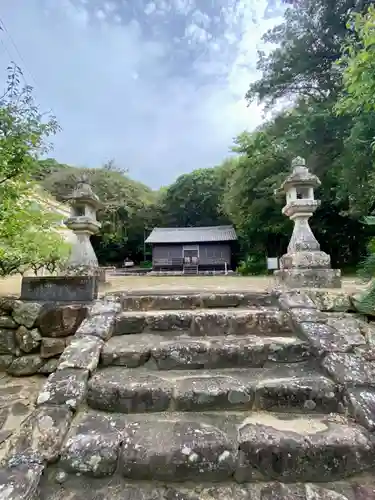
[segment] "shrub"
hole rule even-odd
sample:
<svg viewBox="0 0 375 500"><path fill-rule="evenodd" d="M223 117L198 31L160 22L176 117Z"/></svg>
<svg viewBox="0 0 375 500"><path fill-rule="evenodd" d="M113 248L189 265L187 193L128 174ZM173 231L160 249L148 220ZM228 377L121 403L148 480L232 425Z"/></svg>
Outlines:
<svg viewBox="0 0 375 500"><path fill-rule="evenodd" d="M152 262L148 260L144 261L141 261L140 264L140 268L146 269L151 268L152 268Z"/></svg>
<svg viewBox="0 0 375 500"><path fill-rule="evenodd" d="M259 275L265 274L267 269L266 260L264 256L260 255L249 255L242 261L241 261L237 269L238 273L244 276Z"/></svg>

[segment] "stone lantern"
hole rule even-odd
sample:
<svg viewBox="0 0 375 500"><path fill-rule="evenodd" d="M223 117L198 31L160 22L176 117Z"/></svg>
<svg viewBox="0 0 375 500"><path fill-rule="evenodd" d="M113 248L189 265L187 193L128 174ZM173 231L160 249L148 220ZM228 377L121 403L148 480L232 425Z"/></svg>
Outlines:
<svg viewBox="0 0 375 500"><path fill-rule="evenodd" d="M66 226L74 232L76 237L71 252L67 267L68 272L75 274L99 274L98 261L90 240L91 235L96 234L99 230L101 226L96 217L97 212L103 205L99 200L98 196L93 192L87 176L83 174L78 180L76 186L73 191L66 199L71 204L71 216L65 222Z"/></svg>
<svg viewBox="0 0 375 500"><path fill-rule="evenodd" d="M292 172L283 183L280 189L286 194L286 204L281 212L290 218L294 223L293 233L288 246L287 253L280 258L280 269L274 272L278 284L294 288L310 287L329 288L341 288L341 271L331 269L331 260L329 255L320 250L320 246L309 225L309 219L314 213L320 204L320 200L315 200L314 191L321 183L317 176L310 173L303 158L297 157L292 162Z"/></svg>

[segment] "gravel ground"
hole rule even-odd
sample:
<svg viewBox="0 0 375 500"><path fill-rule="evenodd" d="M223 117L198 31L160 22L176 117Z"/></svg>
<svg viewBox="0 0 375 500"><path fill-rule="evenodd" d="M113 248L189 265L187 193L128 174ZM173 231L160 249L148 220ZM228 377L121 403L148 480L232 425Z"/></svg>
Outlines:
<svg viewBox="0 0 375 500"><path fill-rule="evenodd" d="M149 291L153 290L161 292L181 291L239 291L252 290L265 291L273 287L274 281L272 276L256 277L224 276L172 276L168 277L162 276L120 276L109 276L109 285L102 288L102 292L129 291ZM20 293L21 278L17 276L0 280L0 296ZM363 284L354 278L345 278L343 281L343 289L350 293L363 288Z"/></svg>

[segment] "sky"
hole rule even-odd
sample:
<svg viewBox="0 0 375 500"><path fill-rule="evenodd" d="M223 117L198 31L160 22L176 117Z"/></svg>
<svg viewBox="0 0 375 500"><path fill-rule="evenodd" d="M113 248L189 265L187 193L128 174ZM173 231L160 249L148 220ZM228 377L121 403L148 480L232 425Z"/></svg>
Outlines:
<svg viewBox="0 0 375 500"><path fill-rule="evenodd" d="M12 59L22 67L26 82L34 87L34 94L41 109L55 114L62 129L53 140L54 150L49 154L61 162L77 166L97 167L112 159L120 166L128 169L130 176L155 188L172 183L179 175L200 168L211 167L222 162L229 154L234 137L246 129L251 131L263 121L262 108L255 103L248 107L244 97L250 83L259 76L256 69L257 49L262 48L261 35L281 21L282 11L278 0L0 0L0 20L4 28L0 33L0 83L5 85L5 70Z"/></svg>

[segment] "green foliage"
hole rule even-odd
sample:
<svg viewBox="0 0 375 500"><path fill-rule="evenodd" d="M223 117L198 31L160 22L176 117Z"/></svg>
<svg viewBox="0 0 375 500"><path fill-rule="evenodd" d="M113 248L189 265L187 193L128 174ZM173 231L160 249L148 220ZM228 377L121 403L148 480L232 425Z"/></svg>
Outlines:
<svg viewBox="0 0 375 500"><path fill-rule="evenodd" d="M8 67L8 77L6 89L0 99L0 130L1 172L0 185L6 185L9 192L13 189L18 189L22 181L27 182L38 167L36 161L39 156L48 150L49 144L45 140L59 129L55 117L48 117L47 122L33 101L32 88L28 86L22 87L20 83L21 71L16 65ZM17 180L17 183L6 183L11 180Z"/></svg>
<svg viewBox="0 0 375 500"><path fill-rule="evenodd" d="M148 260L146 261L141 261L140 263L140 267L143 269L151 269L152 267L152 261L148 261Z"/></svg>
<svg viewBox="0 0 375 500"><path fill-rule="evenodd" d="M54 227L57 221L44 207L36 204L34 200L34 186L31 180L39 168L37 161L40 154L45 153L50 145L45 141L59 129L54 117L45 118L38 109L33 100L31 87L20 85L21 70L14 65L9 68L7 87L0 100L0 266L0 274L4 276L15 273L22 273L31 268L35 271L43 267L55 270L67 256L69 249Z"/></svg>
<svg viewBox="0 0 375 500"><path fill-rule="evenodd" d="M349 30L354 29L354 33L348 37L346 44L344 46L344 52L339 62L344 67L343 76L343 92L340 99L337 104L337 110L341 113L349 113L356 115L366 112L375 112L375 7L371 4L366 13L357 13L353 15L347 26Z"/></svg>
<svg viewBox="0 0 375 500"><path fill-rule="evenodd" d="M358 272L359 276L365 280L370 280L375 277L375 238L371 238L369 242L367 247L368 253L367 257L363 260L360 267Z"/></svg>
<svg viewBox="0 0 375 500"><path fill-rule="evenodd" d="M279 253L288 234L288 221L281 213L282 203L274 198L274 190L280 186L283 177L288 168L287 158L272 136L264 130L251 134L244 133L236 139L235 151L240 154L237 166L232 175L228 180L223 199L223 206L226 213L236 226L242 245L243 251L247 253L252 251L259 252Z"/></svg>
<svg viewBox="0 0 375 500"><path fill-rule="evenodd" d="M349 115L353 116L351 132L347 140L352 152L351 156L354 160L355 168L346 168L346 174L353 183L358 188L354 190L356 196L351 198L357 201L358 214L372 213L375 207L375 171L373 158L375 129L375 7L371 5L361 13L354 13L347 25L349 33L343 48L343 54L338 63L343 68L342 77L343 88L335 107L336 111L339 115ZM360 263L359 275L366 280L372 280L375 276L375 238L371 238L368 245L366 258ZM363 295L358 304L359 308L364 311L375 310L375 282L371 282L369 291ZM371 215L363 218L364 225L375 226L375 217Z"/></svg>
<svg viewBox="0 0 375 500"><path fill-rule="evenodd" d="M40 206L36 206L33 201L34 191L21 185L18 192L20 196L18 200L12 199L8 205L4 198L0 208L1 212L0 223L0 274L4 276L16 273L23 273L31 268L35 272L45 267L51 272L56 271L59 266L68 257L70 248L53 228L60 220L53 214L49 213Z"/></svg>
<svg viewBox="0 0 375 500"><path fill-rule="evenodd" d="M240 274L244 276L249 276L262 275L266 274L267 270L266 260L265 257L257 254L253 255L248 255L244 260L240 261L237 271Z"/></svg>
<svg viewBox="0 0 375 500"><path fill-rule="evenodd" d="M375 237L370 239L367 248L368 254L362 261L357 274L364 280L370 282L370 287L360 298L356 307L358 310L366 314L372 313L372 315L375 315L375 241ZM364 224L371 226L375 225L375 216L369 216L364 218Z"/></svg>
<svg viewBox="0 0 375 500"><path fill-rule="evenodd" d="M340 72L335 62L341 57L341 45L347 34L346 25L350 13L356 10L360 11L371 1L345 0L298 0L296 8L289 6L286 10L283 23L268 31L263 37L263 41L278 45L268 56L260 50L258 60L258 68L262 73L262 77L251 85L247 94L249 100L258 99L272 107L278 99L298 96L316 101L325 101L330 94L335 94L340 88Z"/></svg>
<svg viewBox="0 0 375 500"><path fill-rule="evenodd" d="M226 161L223 167L219 167L195 170L191 173L182 175L163 193L161 198L163 223L169 227L179 227L208 226L228 223L227 217L222 213L221 206L221 201L224 191L227 173L229 168L230 162Z"/></svg>

